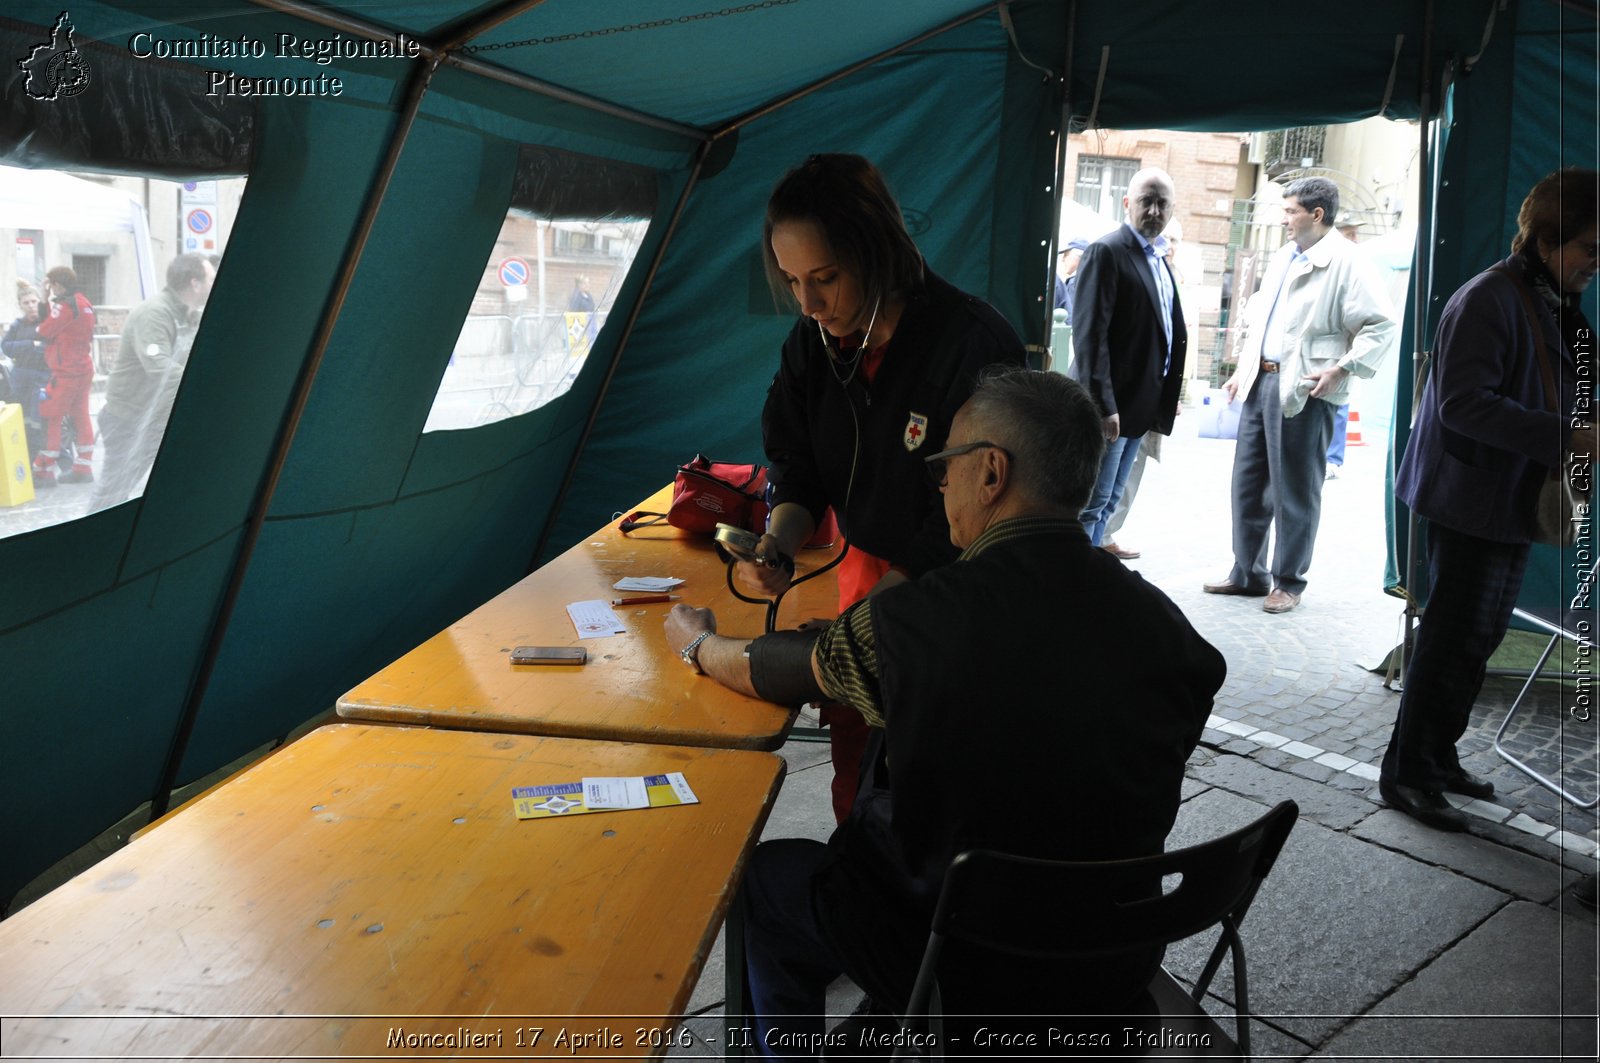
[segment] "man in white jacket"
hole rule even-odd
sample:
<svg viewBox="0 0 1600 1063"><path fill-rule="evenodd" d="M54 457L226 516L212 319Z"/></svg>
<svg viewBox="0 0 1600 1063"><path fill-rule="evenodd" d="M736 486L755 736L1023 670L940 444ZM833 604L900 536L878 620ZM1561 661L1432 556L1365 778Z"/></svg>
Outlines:
<svg viewBox="0 0 1600 1063"><path fill-rule="evenodd" d="M1349 400L1350 375L1371 378L1399 334L1393 311L1378 279L1350 241L1330 236L1338 209L1338 188L1326 178L1310 177L1291 182L1284 194L1284 223L1289 239L1273 259L1247 311L1238 369L1224 385L1232 397L1243 397L1232 482L1234 565L1227 579L1203 585L1206 593L1265 597L1264 611L1275 614L1292 611L1302 598L1319 523L1325 456L1333 431L1336 407ZM1276 527L1276 544L1268 568L1268 531Z"/></svg>

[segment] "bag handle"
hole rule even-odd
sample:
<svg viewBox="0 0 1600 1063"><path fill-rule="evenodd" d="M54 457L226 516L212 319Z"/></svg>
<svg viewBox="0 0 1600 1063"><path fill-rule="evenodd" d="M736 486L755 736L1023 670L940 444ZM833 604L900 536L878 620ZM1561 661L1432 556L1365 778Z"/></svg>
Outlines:
<svg viewBox="0 0 1600 1063"><path fill-rule="evenodd" d="M625 534L639 527L650 527L661 523L667 519L666 514L649 511L637 510L623 517L618 525L620 533Z"/></svg>

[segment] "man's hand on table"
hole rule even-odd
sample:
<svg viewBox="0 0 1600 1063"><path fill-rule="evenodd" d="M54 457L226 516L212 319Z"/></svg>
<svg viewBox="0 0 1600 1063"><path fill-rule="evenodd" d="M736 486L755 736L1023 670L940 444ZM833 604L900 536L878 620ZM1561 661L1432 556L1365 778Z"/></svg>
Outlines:
<svg viewBox="0 0 1600 1063"><path fill-rule="evenodd" d="M715 613L710 609L677 604L668 611L665 621L665 629L667 640L674 653L680 653L697 636L703 632L717 632Z"/></svg>
<svg viewBox="0 0 1600 1063"><path fill-rule="evenodd" d="M750 681L750 666L746 651L751 640L740 638L727 638L716 635L716 617L711 609L678 604L668 612L664 624L666 640L673 651L681 656L684 649L703 634L711 634L696 647L697 666L708 677L734 690L752 697L758 697Z"/></svg>

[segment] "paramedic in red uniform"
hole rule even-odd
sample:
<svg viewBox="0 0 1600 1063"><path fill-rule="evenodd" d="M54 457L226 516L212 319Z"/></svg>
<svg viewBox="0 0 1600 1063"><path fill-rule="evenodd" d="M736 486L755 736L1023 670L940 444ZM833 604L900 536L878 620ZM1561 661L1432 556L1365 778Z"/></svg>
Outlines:
<svg viewBox="0 0 1600 1063"><path fill-rule="evenodd" d="M762 244L767 274L776 296L789 295L802 314L787 338L763 410L763 435L772 486L772 508L767 531L756 552L762 563L741 561L738 574L747 586L770 596L789 586L794 557L832 506L849 549L838 570L840 611L869 594L955 560L940 496L930 483L920 459L943 448L951 420L973 391L980 368L993 363L1024 364L1024 347L1012 326L991 306L951 285L928 269L879 170L858 154L813 154L781 179L768 202ZM841 823L853 802L868 728L858 711L828 704L821 709L832 739L834 811Z"/></svg>
<svg viewBox="0 0 1600 1063"><path fill-rule="evenodd" d="M39 404L39 412L45 423L46 435L45 446L34 458L33 475L36 486L52 486L56 483L92 482L92 463L95 435L89 412L89 398L94 372L91 350L95 327L95 312L88 298L82 293L74 270L60 265L45 274L51 309L38 326L38 337L45 342L45 363L51 375L44 398ZM63 417L70 415L74 420L76 451L71 469L58 477L57 459L61 449Z"/></svg>

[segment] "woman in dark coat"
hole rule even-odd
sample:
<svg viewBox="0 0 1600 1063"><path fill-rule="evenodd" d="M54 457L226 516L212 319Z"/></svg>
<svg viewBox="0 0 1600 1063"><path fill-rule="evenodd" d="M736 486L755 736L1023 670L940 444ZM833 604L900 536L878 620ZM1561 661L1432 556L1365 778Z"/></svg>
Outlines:
<svg viewBox="0 0 1600 1063"><path fill-rule="evenodd" d="M921 458L942 449L954 412L971 396L979 369L993 363L1023 364L1024 348L1012 326L988 304L957 289L928 269L905 227L900 208L879 171L859 154L813 154L783 177L770 198L762 237L769 283L802 313L789 335L763 411L764 444L771 472L773 510L758 553L768 564L745 562L738 568L745 584L770 596L788 587L794 555L833 509L850 550L838 570L840 611L868 594L956 559L939 494L926 475ZM841 822L853 802L868 728L854 709L825 705L834 762L833 805Z"/></svg>
<svg viewBox="0 0 1600 1063"><path fill-rule="evenodd" d="M1462 769L1455 750L1484 679L1487 661L1506 633L1533 538L1538 495L1549 474L1571 453L1596 458L1594 337L1579 304L1597 269L1597 195L1600 173L1568 168L1543 178L1522 202L1511 256L1472 279L1452 296L1440 320L1434 363L1396 484L1396 494L1428 523L1429 599L1421 620L1394 731L1382 764L1379 790L1388 805L1440 830L1464 830L1467 820L1442 797L1445 791L1483 799L1493 794L1493 784ZM1548 396L1540 352L1549 364L1556 394Z"/></svg>

